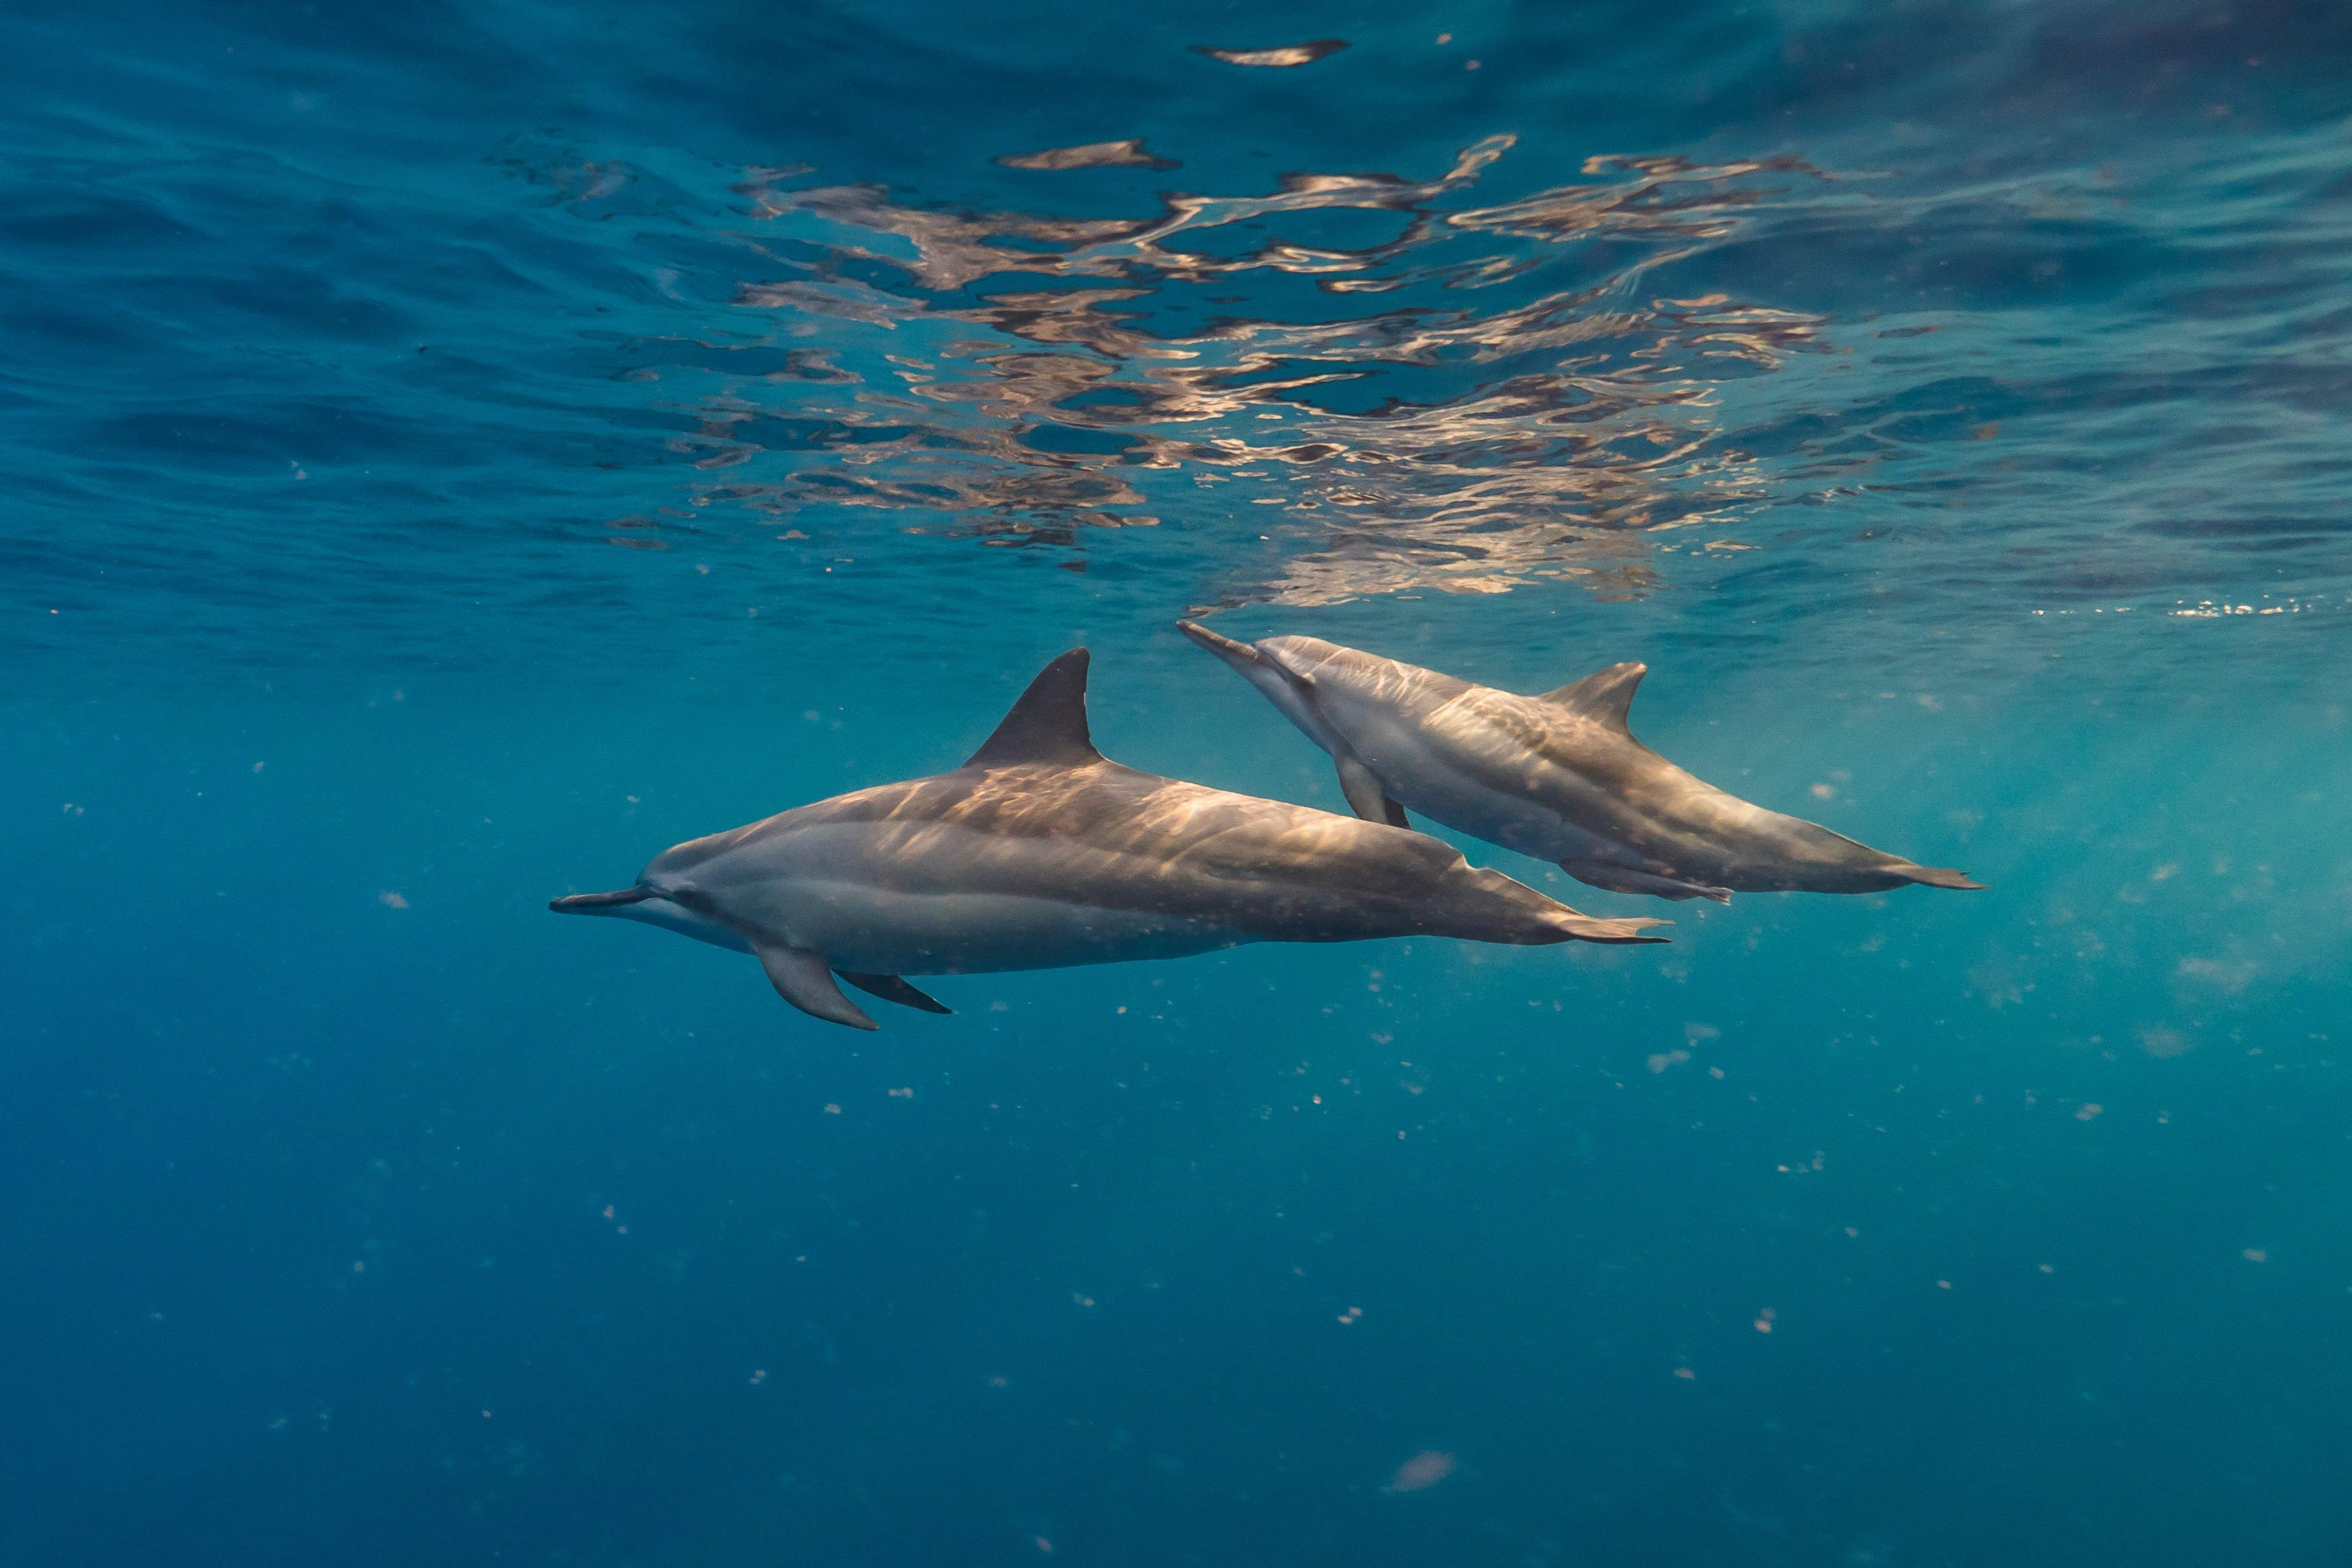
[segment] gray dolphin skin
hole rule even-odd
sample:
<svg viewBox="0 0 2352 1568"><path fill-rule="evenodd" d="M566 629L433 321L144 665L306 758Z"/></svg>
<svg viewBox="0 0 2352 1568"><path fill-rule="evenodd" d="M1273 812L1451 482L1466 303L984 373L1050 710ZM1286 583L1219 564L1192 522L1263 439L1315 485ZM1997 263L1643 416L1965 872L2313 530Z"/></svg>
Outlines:
<svg viewBox="0 0 2352 1568"><path fill-rule="evenodd" d="M663 852L626 890L556 898L555 912L635 919L757 956L783 999L815 1017L865 1030L877 1027L834 980L911 1008L948 1011L901 977L1016 970L1186 956L1261 940L1323 942L1424 935L1516 945L1664 941L1641 933L1658 920L1591 918L1496 872L1471 867L1450 845L1417 832L1145 774L1106 760L1092 745L1084 707L1088 653L1076 648L1048 664L972 758L953 772L846 793Z"/></svg>
<svg viewBox="0 0 2352 1568"><path fill-rule="evenodd" d="M1705 782L1643 746L1628 729L1629 705L1647 666L1624 662L1537 697L1515 695L1315 638L1282 635L1244 644L1189 621L1177 623L1186 636L1232 666L1336 760L1345 797L1361 818L1405 826L1407 807L1467 833L1557 864L1579 880L1608 891L1727 902L1733 891L1874 892L1912 883L1960 890L1982 887L1955 869L1924 866L1868 847L1811 822L1760 808Z"/></svg>

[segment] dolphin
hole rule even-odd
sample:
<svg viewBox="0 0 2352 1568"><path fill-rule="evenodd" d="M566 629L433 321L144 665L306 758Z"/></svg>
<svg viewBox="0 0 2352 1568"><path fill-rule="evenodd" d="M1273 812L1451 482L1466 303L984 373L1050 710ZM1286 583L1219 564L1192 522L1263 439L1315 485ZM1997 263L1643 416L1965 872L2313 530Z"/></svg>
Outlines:
<svg viewBox="0 0 2352 1568"><path fill-rule="evenodd" d="M1559 865L1576 879L1608 891L1727 902L1733 890L1866 893L1913 883L1961 890L1983 886L1953 869L1926 866L1873 849L1810 821L1769 810L1711 786L1643 746L1629 731L1628 708L1647 665L1624 662L1538 696L1519 695L1311 637L1277 636L1245 644L1184 620L1178 629L1237 671L1336 760L1343 793L1360 817L1406 827L1408 807L1454 829Z"/></svg>
<svg viewBox="0 0 2352 1568"><path fill-rule="evenodd" d="M756 956L782 998L816 1018L868 1030L878 1027L835 982L923 1011L949 1011L903 977L1019 970L1197 954L1260 940L1334 941L1426 935L1517 945L1661 942L1640 933L1659 920L1591 918L1498 873L1472 867L1452 846L1421 833L1142 773L1107 760L1091 741L1084 704L1089 653L1080 647L1049 663L977 752L956 771L839 795L662 852L627 889L553 899L554 912L636 919Z"/></svg>

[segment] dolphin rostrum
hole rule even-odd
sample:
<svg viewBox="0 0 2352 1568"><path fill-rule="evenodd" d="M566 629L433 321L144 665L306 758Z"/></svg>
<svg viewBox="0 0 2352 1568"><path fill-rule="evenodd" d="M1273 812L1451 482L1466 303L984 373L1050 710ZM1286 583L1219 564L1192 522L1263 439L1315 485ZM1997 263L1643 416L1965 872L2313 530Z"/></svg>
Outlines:
<svg viewBox="0 0 2352 1568"><path fill-rule="evenodd" d="M818 1018L870 1030L877 1026L835 985L835 975L874 996L929 1011L948 1010L901 977L1029 969L1195 954L1260 940L1327 941L1427 935L1518 945L1664 941L1640 934L1657 920L1591 918L1494 871L1475 868L1446 843L1417 832L1145 774L1106 760L1092 745L1084 706L1088 653L1081 647L1049 663L980 749L954 772L840 795L664 851L627 890L556 898L553 911L637 919L757 956L783 999Z"/></svg>
<svg viewBox="0 0 2352 1568"><path fill-rule="evenodd" d="M1811 822L1764 809L1707 784L1643 746L1628 729L1628 707L1647 666L1625 662L1538 696L1523 696L1310 637L1278 636L1244 644L1189 621L1178 622L1184 634L1233 666L1336 760L1344 795L1360 817L1405 827L1407 806L1456 830L1556 863L1579 880L1609 891L1727 902L1733 890L1863 893L1916 883L1959 890L1981 887L1957 870L1920 865L1874 850Z"/></svg>

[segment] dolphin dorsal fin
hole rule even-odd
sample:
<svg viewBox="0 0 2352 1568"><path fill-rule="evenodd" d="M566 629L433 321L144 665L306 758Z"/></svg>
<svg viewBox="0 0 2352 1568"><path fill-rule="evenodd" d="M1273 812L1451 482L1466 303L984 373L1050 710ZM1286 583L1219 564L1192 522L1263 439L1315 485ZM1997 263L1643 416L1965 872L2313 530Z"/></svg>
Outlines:
<svg viewBox="0 0 2352 1568"><path fill-rule="evenodd" d="M1630 704L1647 670L1646 664L1636 662L1621 663L1542 695L1540 699L1622 729L1629 727Z"/></svg>
<svg viewBox="0 0 2352 1568"><path fill-rule="evenodd" d="M964 764L967 768L1046 763L1077 767L1104 760L1091 741L1085 704L1089 653L1083 646L1067 652L1049 663L1036 676L986 741Z"/></svg>

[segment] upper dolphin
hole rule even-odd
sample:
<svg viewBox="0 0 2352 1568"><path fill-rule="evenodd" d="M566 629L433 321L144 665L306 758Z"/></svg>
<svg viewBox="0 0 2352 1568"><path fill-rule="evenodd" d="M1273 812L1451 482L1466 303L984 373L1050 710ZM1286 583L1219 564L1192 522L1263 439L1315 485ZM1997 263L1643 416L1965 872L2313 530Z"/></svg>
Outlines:
<svg viewBox="0 0 2352 1568"><path fill-rule="evenodd" d="M1558 864L1580 881L1611 891L1727 902L1732 891L1873 892L1914 883L1958 890L1981 887L1957 870L1922 865L1874 850L1811 822L1767 810L1711 786L1643 747L1628 729L1628 706L1647 666L1625 662L1538 696L1523 696L1314 638L1285 635L1244 644L1190 622L1178 622L1182 632L1236 669L1336 760L1343 792L1360 816L1404 827L1406 806L1468 833Z"/></svg>
<svg viewBox="0 0 2352 1568"><path fill-rule="evenodd" d="M948 1011L900 976L1026 969L1193 954L1259 940L1328 941L1425 934L1519 945L1661 941L1639 934L1657 920L1591 918L1497 873L1472 867L1446 843L1419 833L1141 773L1108 761L1092 745L1084 706L1088 653L1081 647L1049 663L980 749L954 772L840 795L663 852L626 890L556 898L551 910L638 919L756 956L783 998L818 1018L868 1030L877 1026L835 984L835 974L875 996L932 1011Z"/></svg>

